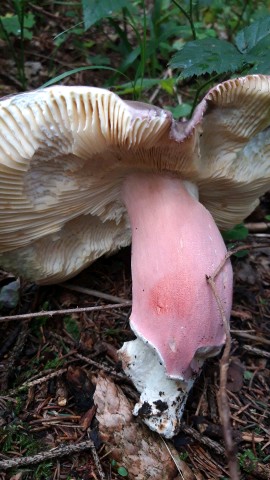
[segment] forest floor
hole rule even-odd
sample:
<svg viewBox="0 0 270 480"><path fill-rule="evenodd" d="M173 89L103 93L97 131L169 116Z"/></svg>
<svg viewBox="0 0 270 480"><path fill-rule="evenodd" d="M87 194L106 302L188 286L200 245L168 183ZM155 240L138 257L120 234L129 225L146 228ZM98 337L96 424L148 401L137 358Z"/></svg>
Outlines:
<svg viewBox="0 0 270 480"><path fill-rule="evenodd" d="M128 248L109 258L102 258L66 284L42 287L22 281L20 285L10 273L0 271L0 289L11 284L11 289L0 319L0 480L77 479L148 479L151 465L154 479L215 480L229 478L228 465L217 403L219 391L220 356L208 360L189 397L180 432L173 440L165 443L158 435L151 432L131 413L138 394L123 373L117 358L117 351L125 341L135 338L129 327L131 292L130 249ZM270 237L269 226L264 224L265 213L270 211L270 196L265 196L260 206L249 220L250 234L244 242L248 245L246 256L232 258L234 273L234 299L231 320L232 343L227 388L227 396L230 408L233 439L243 480L270 478L270 249L265 247ZM27 84L29 90L39 87L50 77L52 68L52 30L58 21L51 13L50 24L25 47ZM0 60L0 92L2 96L17 93L20 89L14 62L4 51L5 42L1 41L2 53ZM68 43L53 55L54 74L83 65L80 55L74 60L74 43ZM92 72L79 72L61 83L99 86L104 84L104 73ZM71 313L66 310L78 308L82 310ZM59 29L65 29L68 25L59 23ZM14 305L11 298L13 294L18 297ZM28 314L42 312L41 316ZM162 97L156 101L162 105ZM124 418L119 419L119 411Z"/></svg>

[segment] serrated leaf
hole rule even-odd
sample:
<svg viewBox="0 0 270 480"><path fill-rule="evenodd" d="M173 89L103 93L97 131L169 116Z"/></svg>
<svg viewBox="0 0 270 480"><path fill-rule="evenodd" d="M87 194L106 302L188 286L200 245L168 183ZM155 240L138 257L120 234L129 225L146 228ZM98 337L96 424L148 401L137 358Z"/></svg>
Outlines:
<svg viewBox="0 0 270 480"><path fill-rule="evenodd" d="M270 34L270 15L265 18L257 21L251 24L250 26L246 27L238 33L235 39L235 43L240 52L245 53L250 52L252 48L256 46L259 42Z"/></svg>
<svg viewBox="0 0 270 480"><path fill-rule="evenodd" d="M130 0L82 0L82 4L84 24L85 30L89 29L93 25L100 20L107 18L118 12L123 8L130 9Z"/></svg>
<svg viewBox="0 0 270 480"><path fill-rule="evenodd" d="M210 74L214 72L219 74L229 72L233 72L241 68L244 63L245 58L237 50L233 45L223 40L211 38L205 38L207 39L197 40L191 42L187 42L181 50L175 54L170 63L170 67L181 69L181 78L188 78L194 76L198 76L206 74Z"/></svg>
<svg viewBox="0 0 270 480"><path fill-rule="evenodd" d="M247 62L253 64L253 67L249 71L249 73L253 73L270 74L270 33L262 39L251 49L249 53L245 55Z"/></svg>

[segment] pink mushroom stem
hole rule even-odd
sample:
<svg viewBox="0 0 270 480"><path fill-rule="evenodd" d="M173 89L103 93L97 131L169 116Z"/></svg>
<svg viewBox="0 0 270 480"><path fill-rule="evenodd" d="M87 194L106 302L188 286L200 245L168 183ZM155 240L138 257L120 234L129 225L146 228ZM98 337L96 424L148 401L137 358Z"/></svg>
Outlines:
<svg viewBox="0 0 270 480"><path fill-rule="evenodd" d="M219 265L227 252L221 235L211 215L197 199L197 186L168 175L148 174L133 174L126 179L123 189L123 198L127 208L132 228L132 264L133 304L130 322L134 332L144 343L154 348L163 364L168 377L176 379L189 380L200 368L204 357L218 352L225 339L222 319L215 299L206 279L206 275L211 275ZM232 268L228 261L216 280L217 291L229 319L232 297Z"/></svg>

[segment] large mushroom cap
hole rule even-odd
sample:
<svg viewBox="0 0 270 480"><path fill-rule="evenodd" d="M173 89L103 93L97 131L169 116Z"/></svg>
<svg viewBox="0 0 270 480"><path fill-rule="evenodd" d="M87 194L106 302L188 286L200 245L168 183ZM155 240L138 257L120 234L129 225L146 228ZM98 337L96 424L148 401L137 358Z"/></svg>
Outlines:
<svg viewBox="0 0 270 480"><path fill-rule="evenodd" d="M1 139L0 145L0 262L2 266L41 283L55 283L74 275L104 253L113 251L130 243L130 230L125 208L120 198L122 181L131 171L171 172L174 176L197 183L201 201L214 217L219 227L228 228L239 222L253 210L260 195L269 187L269 134L270 112L269 77L255 75L225 82L211 90L197 108L191 121L187 123L174 122L168 112L137 102L125 102L112 92L96 88L59 86L22 94L2 100L0 104Z"/></svg>
<svg viewBox="0 0 270 480"><path fill-rule="evenodd" d="M82 87L53 87L44 90L21 94L4 100L0 104L1 139L0 147L0 263L5 267L40 283L55 283L74 275L104 253L113 251L130 243L130 231L124 206L120 199L121 182L127 171L142 166L151 167L148 154L164 135L168 138L172 121L169 113L143 104L126 103L114 94L102 89Z"/></svg>

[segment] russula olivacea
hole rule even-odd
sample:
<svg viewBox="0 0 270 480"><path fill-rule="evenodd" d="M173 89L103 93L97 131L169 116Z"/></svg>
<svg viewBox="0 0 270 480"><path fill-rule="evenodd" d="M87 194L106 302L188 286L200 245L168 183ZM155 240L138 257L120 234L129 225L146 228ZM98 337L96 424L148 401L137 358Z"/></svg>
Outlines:
<svg viewBox="0 0 270 480"><path fill-rule="evenodd" d="M138 339L124 344L119 353L125 370L142 395L134 410L153 429L170 438L177 432L187 396L205 359L219 351L224 343L225 337L221 314L205 277L214 273L227 253L218 228L227 229L242 221L257 205L259 197L270 187L270 77L256 75L227 81L211 89L198 106L189 122L175 122L169 112L143 103L123 101L112 92L98 88L56 86L3 99L0 104L1 139L0 147L0 264L6 269L42 284L56 283L70 278L105 253L111 253L132 242L132 268L133 298L131 326ZM228 260L215 282L227 319L230 315L232 292L232 269Z"/></svg>

